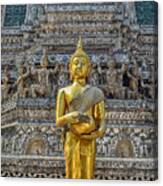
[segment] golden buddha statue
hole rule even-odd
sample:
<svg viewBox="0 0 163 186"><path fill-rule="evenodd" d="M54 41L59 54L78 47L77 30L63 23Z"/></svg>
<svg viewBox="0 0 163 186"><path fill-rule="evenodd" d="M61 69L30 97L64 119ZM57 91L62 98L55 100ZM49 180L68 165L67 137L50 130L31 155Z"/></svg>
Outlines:
<svg viewBox="0 0 163 186"><path fill-rule="evenodd" d="M58 92L56 108L56 123L57 127L64 127L65 130L64 135L64 150L66 169L66 178L85 179L90 179L94 178L95 155L96 153L96 138L104 136L105 131L105 127L104 118L105 114L104 105L104 96L101 90L96 87L93 87L85 83L89 74L91 65L88 55L83 51L81 38L80 38L77 45L77 48L74 54L71 56L69 66L71 81L72 79L73 83L67 87L61 88Z"/></svg>

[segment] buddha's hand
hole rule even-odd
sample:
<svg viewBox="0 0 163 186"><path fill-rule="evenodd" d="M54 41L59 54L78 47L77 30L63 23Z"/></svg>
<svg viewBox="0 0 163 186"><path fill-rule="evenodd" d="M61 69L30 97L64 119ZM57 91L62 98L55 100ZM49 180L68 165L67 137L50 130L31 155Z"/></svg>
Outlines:
<svg viewBox="0 0 163 186"><path fill-rule="evenodd" d="M103 130L97 131L99 130L95 131L94 131L89 134L84 134L79 137L82 139L91 140L95 139L99 137L103 137L105 133L105 131Z"/></svg>
<svg viewBox="0 0 163 186"><path fill-rule="evenodd" d="M90 116L85 113L83 113L79 112L79 116L78 116L80 124L81 123L88 123L92 124L94 122L93 117Z"/></svg>
<svg viewBox="0 0 163 186"><path fill-rule="evenodd" d="M80 119L79 121L79 117L80 113L77 111L73 111L73 112L66 114L66 118L68 122L68 123L73 124L79 123Z"/></svg>
<svg viewBox="0 0 163 186"><path fill-rule="evenodd" d="M67 113L67 118L69 121L69 123L74 124L78 124L78 125L82 123L87 123L92 124L94 121L93 117L90 116L85 113L79 112L80 111L75 111L73 112L72 112L68 114Z"/></svg>

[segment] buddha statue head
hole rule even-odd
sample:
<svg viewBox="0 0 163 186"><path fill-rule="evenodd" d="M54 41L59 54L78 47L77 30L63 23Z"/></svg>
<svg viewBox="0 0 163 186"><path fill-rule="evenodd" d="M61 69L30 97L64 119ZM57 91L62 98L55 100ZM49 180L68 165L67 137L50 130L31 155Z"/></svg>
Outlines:
<svg viewBox="0 0 163 186"><path fill-rule="evenodd" d="M89 74L90 70L90 66L91 66L89 57L88 56L84 51L82 45L82 41L81 36L78 41L75 53L71 56L69 64L69 67L71 80L78 79L80 79L87 78Z"/></svg>

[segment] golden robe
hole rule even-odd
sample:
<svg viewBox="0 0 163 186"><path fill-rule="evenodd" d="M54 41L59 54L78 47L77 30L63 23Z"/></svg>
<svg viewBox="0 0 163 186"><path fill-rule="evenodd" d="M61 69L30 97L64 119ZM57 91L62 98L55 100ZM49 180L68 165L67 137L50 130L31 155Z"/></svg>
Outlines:
<svg viewBox="0 0 163 186"><path fill-rule="evenodd" d="M70 131L69 131L67 132L66 133L66 137L64 147L65 158L66 168L66 178L83 179L92 179L94 176L94 168L96 149L96 144L95 139L93 140L82 140Z"/></svg>
<svg viewBox="0 0 163 186"><path fill-rule="evenodd" d="M85 132L88 128L88 124L86 123L82 123L82 117L80 122L74 125L70 125L68 124L64 127L65 129L63 143L64 141L64 152L66 168L66 178L81 179L93 179L94 177L95 162L96 150L96 138L88 139L82 139L80 136L85 135L89 136L90 134ZM70 113L74 111L80 111L80 112L88 114L89 116L93 118L96 128L92 125L92 130L95 131L99 129L100 121L103 121L104 117L104 100L103 102L104 97L102 92L97 88L88 86L87 86L82 90L84 91L79 91L69 104L67 107L66 113ZM66 95L66 91L65 89L61 91L64 92L63 100L65 99ZM79 129L76 131L80 131L80 133L76 134L75 129Z"/></svg>

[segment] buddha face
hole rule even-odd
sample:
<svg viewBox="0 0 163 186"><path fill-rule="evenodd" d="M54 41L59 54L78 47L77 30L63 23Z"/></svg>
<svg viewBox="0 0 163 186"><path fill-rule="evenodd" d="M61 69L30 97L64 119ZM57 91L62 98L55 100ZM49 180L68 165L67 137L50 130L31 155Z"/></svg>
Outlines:
<svg viewBox="0 0 163 186"><path fill-rule="evenodd" d="M89 63L86 58L85 58L81 56L82 57L75 57L71 63L70 66L70 71L72 78L73 79L77 79L86 78L89 72L90 67Z"/></svg>

